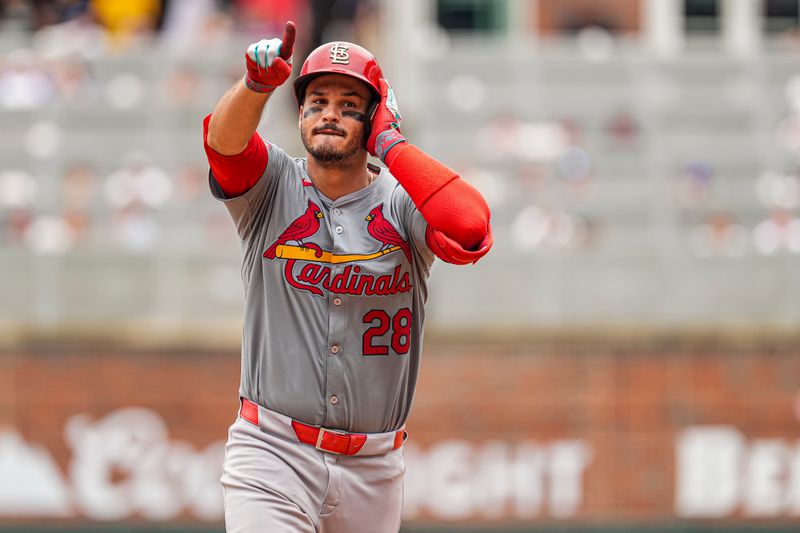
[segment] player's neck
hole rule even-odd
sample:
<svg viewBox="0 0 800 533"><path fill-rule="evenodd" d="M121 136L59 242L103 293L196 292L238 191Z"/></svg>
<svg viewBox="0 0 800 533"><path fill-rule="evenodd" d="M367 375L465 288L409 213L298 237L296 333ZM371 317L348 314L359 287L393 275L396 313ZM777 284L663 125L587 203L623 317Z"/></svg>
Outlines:
<svg viewBox="0 0 800 533"><path fill-rule="evenodd" d="M359 154L342 163L335 166L323 165L312 156L307 158L307 173L318 190L328 198L334 200L368 186L371 182L367 164L367 153L364 151L363 155Z"/></svg>

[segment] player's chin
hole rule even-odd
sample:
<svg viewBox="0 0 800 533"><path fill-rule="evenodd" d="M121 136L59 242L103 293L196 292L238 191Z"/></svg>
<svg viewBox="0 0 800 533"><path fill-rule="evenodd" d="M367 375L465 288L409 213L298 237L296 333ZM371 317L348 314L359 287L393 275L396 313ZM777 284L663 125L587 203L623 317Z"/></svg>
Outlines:
<svg viewBox="0 0 800 533"><path fill-rule="evenodd" d="M314 142L331 146L342 147L347 145L349 136L346 134L339 135L335 134L315 134L314 137Z"/></svg>
<svg viewBox="0 0 800 533"><path fill-rule="evenodd" d="M316 159L319 161L327 162L340 161L344 159L345 155L344 151L333 146L329 143L315 143L308 147L307 148L308 152Z"/></svg>
<svg viewBox="0 0 800 533"><path fill-rule="evenodd" d="M318 146L311 146L308 150L309 154L321 163L331 163L329 164L345 163L358 153L359 147L350 145L336 146L329 144L323 144Z"/></svg>
<svg viewBox="0 0 800 533"><path fill-rule="evenodd" d="M355 144L349 135L344 136L326 135L319 135L312 137L312 145L323 151L338 152L350 152L354 144Z"/></svg>

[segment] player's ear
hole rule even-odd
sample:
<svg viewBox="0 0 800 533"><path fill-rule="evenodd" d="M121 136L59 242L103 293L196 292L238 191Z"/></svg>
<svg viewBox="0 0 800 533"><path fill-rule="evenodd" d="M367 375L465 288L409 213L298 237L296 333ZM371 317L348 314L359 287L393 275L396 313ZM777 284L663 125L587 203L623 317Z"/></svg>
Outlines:
<svg viewBox="0 0 800 533"><path fill-rule="evenodd" d="M303 105L301 104L299 109L298 122L298 128L302 129L302 121L304 109L303 110Z"/></svg>

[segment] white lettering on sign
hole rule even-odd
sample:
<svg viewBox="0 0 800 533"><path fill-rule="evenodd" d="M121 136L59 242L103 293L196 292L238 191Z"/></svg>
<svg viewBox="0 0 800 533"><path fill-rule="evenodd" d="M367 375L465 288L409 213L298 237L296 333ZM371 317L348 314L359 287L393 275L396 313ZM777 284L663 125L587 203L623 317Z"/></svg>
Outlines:
<svg viewBox="0 0 800 533"><path fill-rule="evenodd" d="M738 513L750 517L800 516L800 443L779 439L755 439L748 441L739 430L731 426L697 426L686 429L678 436L676 444L676 488L675 501L676 513L682 518L720 518Z"/></svg>
<svg viewBox="0 0 800 533"><path fill-rule="evenodd" d="M42 446L27 444L18 433L10 429L0 429L0 515L22 517L32 516L59 518L73 516L69 499L69 491L63 476L55 462L47 451Z"/></svg>
<svg viewBox="0 0 800 533"><path fill-rule="evenodd" d="M489 520L510 516L525 519L541 516L567 518L577 514L583 501L584 476L592 458L588 443L580 440L568 440L542 444L527 442L517 445L496 441L478 445L466 441L450 440L438 443L424 451L411 444L406 446L407 466L404 509L404 518L413 518L425 511L438 518L446 520L460 520L477 517Z"/></svg>
<svg viewBox="0 0 800 533"><path fill-rule="evenodd" d="M73 417L67 424L66 437L73 450L73 458L68 470L73 482L76 502L83 514L95 520L116 520L135 515L157 521L173 519L186 509L200 519L217 520L223 517L221 488L219 483L223 458L223 445L220 441L197 453L188 443L168 439L167 427L161 418L150 410L139 408L126 408L114 412L92 424L84 414Z"/></svg>
<svg viewBox="0 0 800 533"><path fill-rule="evenodd" d="M188 513L201 520L217 522L223 519L222 497L220 481L225 443L217 441L200 450L187 443L171 438L165 422L157 413L145 408L130 407L117 410L95 419L83 414L72 416L65 426L65 440L72 453L64 476L48 451L39 445L26 443L15 430L0 430L0 516L76 518L82 517L97 521L113 521L137 518L153 521L168 521ZM544 443L524 442L516 444L499 441L477 444L460 440L446 440L438 443L423 451L411 444L406 446L407 470L404 513L407 519L424 512L445 520L477 519L492 520L513 518L528 519L537 517L568 518L578 514L583 502L585 473L593 457L585 440L567 440Z"/></svg>
<svg viewBox="0 0 800 533"><path fill-rule="evenodd" d="M711 427L691 428L683 431L678 438L676 464L676 511L680 517L720 517L730 514L734 509L739 499L738 477L738 466L744 446L744 440L740 433L731 427Z"/></svg>
<svg viewBox="0 0 800 533"><path fill-rule="evenodd" d="M787 470L790 453L787 443L776 439L754 441L750 447L746 470L744 474L744 488L743 501L745 515L772 517L783 514L786 502L784 496L784 487L785 479L784 474Z"/></svg>
<svg viewBox="0 0 800 533"><path fill-rule="evenodd" d="M225 444L219 440L198 451L187 443L169 439L166 425L156 413L143 408L127 408L113 412L95 422L85 415L77 415L68 420L65 429L65 438L73 453L66 478L47 450L40 445L26 443L16 431L0 429L0 516L64 518L81 516L100 521L106 521L137 517L155 521L169 520L187 512L201 520L220 521L223 517L220 479Z"/></svg>

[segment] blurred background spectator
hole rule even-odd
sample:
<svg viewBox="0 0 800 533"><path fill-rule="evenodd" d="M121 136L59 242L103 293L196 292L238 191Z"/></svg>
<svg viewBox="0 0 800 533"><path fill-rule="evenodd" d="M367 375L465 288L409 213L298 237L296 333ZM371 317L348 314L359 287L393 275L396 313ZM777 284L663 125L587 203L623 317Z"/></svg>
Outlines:
<svg viewBox="0 0 800 533"><path fill-rule="evenodd" d="M40 108L52 102L56 94L55 83L46 65L40 56L30 49L18 49L4 57L4 62L0 66L0 107L8 109L18 109L27 110Z"/></svg>
<svg viewBox="0 0 800 533"><path fill-rule="evenodd" d="M113 49L124 49L139 45L143 45L155 35L162 12L161 0L127 0L123 2L116 0L89 0L89 6L98 23L106 29Z"/></svg>
<svg viewBox="0 0 800 533"><path fill-rule="evenodd" d="M125 155L123 159L123 166L108 177L105 183L105 194L108 201L113 208L122 209L132 206L142 206L153 209L162 207L168 201L172 191L172 181L162 169L152 162L147 154L138 152L133 152Z"/></svg>
<svg viewBox="0 0 800 533"><path fill-rule="evenodd" d="M753 243L757 252L764 255L785 254L800 254L800 218L796 217L793 212L787 209L777 207L770 211L768 218L758 223L753 232Z"/></svg>
<svg viewBox="0 0 800 533"><path fill-rule="evenodd" d="M748 232L741 224L737 223L731 213L720 210L712 213L699 225L692 229L689 238L689 246L693 253L699 257L725 256L730 257L740 257L748 251Z"/></svg>
<svg viewBox="0 0 800 533"><path fill-rule="evenodd" d="M683 167L682 171L677 177L676 190L678 198L682 205L688 207L698 207L704 205L708 200L711 194L714 171L712 167L708 162L700 160L696 160L688 163Z"/></svg>

